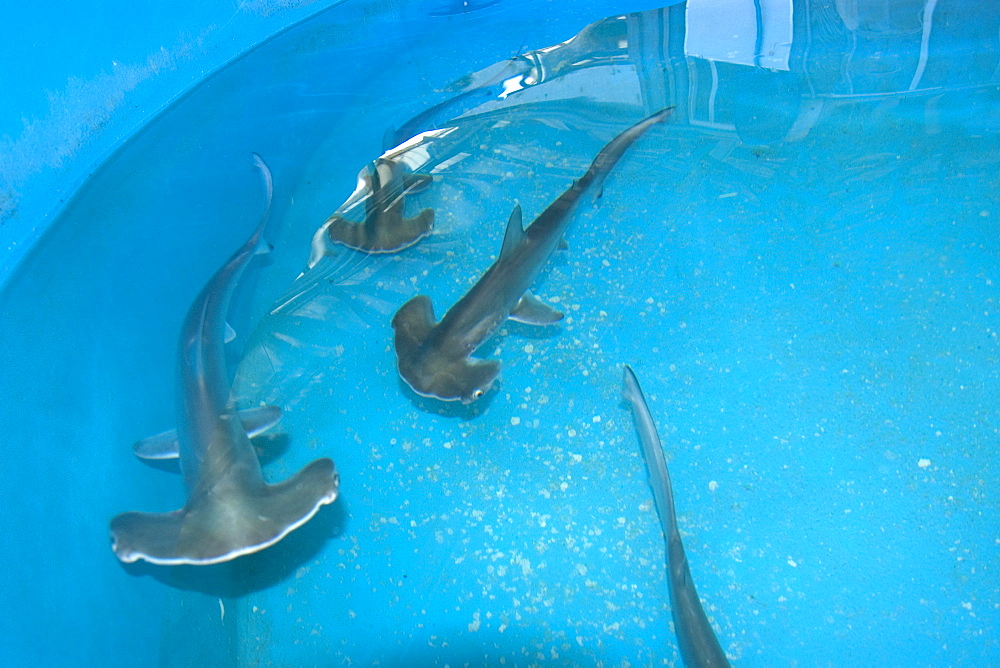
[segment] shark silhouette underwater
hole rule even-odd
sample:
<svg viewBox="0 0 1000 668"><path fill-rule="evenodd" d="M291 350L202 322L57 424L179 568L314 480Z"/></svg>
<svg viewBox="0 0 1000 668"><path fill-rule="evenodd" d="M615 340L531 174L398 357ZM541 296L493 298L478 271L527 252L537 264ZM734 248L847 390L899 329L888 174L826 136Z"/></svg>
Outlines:
<svg viewBox="0 0 1000 668"><path fill-rule="evenodd" d="M483 396L492 386L501 371L499 361L470 358L472 353L508 318L528 324L545 325L560 321L562 314L534 297L528 289L562 240L573 219L573 214L589 192L600 192L604 180L628 148L651 127L666 120L673 108L666 108L640 121L615 137L598 153L588 170L539 215L527 228L522 227L521 206L516 206L509 220L499 257L472 288L437 323L430 298L425 295L417 295L402 306L393 317L392 323L399 376L418 394L446 401L458 400L468 405Z"/></svg>
<svg viewBox="0 0 1000 668"><path fill-rule="evenodd" d="M369 253L393 253L412 246L432 231L434 223L434 210L427 207L408 219L403 213L410 195L425 190L433 179L429 175L408 172L403 159L396 157L382 156L360 171L355 193L332 215L320 227L314 235L307 270L316 265L326 252L327 241ZM360 222L354 222L341 215L360 201L364 202L364 219Z"/></svg>
<svg viewBox="0 0 1000 668"><path fill-rule="evenodd" d="M629 366L625 364L622 393L631 406L648 472L648 476L665 541L671 611L681 656L686 666L712 668L730 665L707 618L695 588L677 524L670 480L660 440L649 409L635 374Z"/></svg>
<svg viewBox="0 0 1000 668"><path fill-rule="evenodd" d="M269 249L262 237L272 197L271 174L262 160L254 153L255 162L262 175L267 193L267 208L254 234L209 280L190 307L182 328L178 353L179 384L177 445L188 498L182 509L165 513L127 512L115 516L110 523L113 552L123 562L130 563L141 559L159 565L209 565L223 562L270 547L313 517L320 507L336 500L340 481L332 459L316 459L284 482L267 484L247 432L257 428L245 425L230 398L231 387L225 365L226 313L238 280L254 256ZM171 456L172 435L158 435L166 455ZM277 420L273 415L263 417L262 423Z"/></svg>

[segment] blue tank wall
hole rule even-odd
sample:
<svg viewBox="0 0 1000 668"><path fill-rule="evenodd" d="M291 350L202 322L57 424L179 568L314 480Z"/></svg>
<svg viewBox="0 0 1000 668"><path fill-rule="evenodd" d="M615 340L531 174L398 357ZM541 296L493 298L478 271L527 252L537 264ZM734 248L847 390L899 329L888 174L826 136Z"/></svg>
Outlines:
<svg viewBox="0 0 1000 668"><path fill-rule="evenodd" d="M0 500L6 509L0 521L0 559L5 567L0 583L0 664L7 666L74 665L227 665L234 656L233 616L224 617L217 598L165 585L153 578L124 572L111 553L106 531L95 526L106 524L108 489L114 482L103 464L109 450L101 445L108 426L117 421L114 395L93 389L106 385L84 361L94 353L55 343L73 340L78 327L88 328L84 309L64 311L59 326L44 297L28 314L1 309L0 346L5 352L2 408L4 465L0 466ZM166 3L150 0L101 0L83 3L17 3L7 6L0 28L0 73L0 293L15 269L73 194L111 152L182 93L233 58L286 27L333 4L338 0L203 0L187 3ZM66 283L66 266L24 277L39 295L51 294L52 281ZM136 392L144 382L138 378L118 384L121 391ZM24 349L27 341L39 341L38 355ZM113 364L103 370L117 375Z"/></svg>
<svg viewBox="0 0 1000 668"><path fill-rule="evenodd" d="M0 445L4 452L0 475L0 562L5 565L0 590L0 665L227 665L237 657L234 605L202 591L225 591L226 567L204 571L203 577L221 583L218 587L199 587L189 572L170 587L141 568L124 568L112 557L106 520L124 509L118 495L141 491L183 503L176 481L115 454L135 438L135 411L170 410L169 384L161 381L172 373L176 327L154 327L185 311L193 293L191 266L213 270L211 232L206 230L199 251L168 267L108 241L132 230L102 211L88 211L77 219L101 220L104 228L94 231L59 224L46 236L47 248L62 248L60 253L33 252L31 262L20 262L53 222L83 182L119 184L142 176L97 167L160 111L224 64L285 27L337 3L333 0L250 0L234 11L232 0L208 0L164 8L163 3L101 0L80 11L55 14L19 4L1 29L0 72L4 72L5 102L0 108L0 382ZM662 4L648 1L576 3L571 10L546 0L518 0L501 5L500 17L550 17L538 23L531 43L555 44L594 19ZM445 0L352 0L335 9L337 21L393 21L393 17L447 4ZM250 220L259 202L229 194L241 185L235 182L220 190L219 202L248 202L234 216ZM508 56L525 38L511 33L501 53L476 53L477 68ZM153 293L141 290L145 272L171 276L170 288ZM146 323L149 335L117 344L125 321ZM177 239L166 239L157 254L169 257ZM272 157L280 154L256 143L255 148ZM76 210L87 207L87 198L77 198ZM121 257L100 251L114 246Z"/></svg>
<svg viewBox="0 0 1000 668"><path fill-rule="evenodd" d="M3 95L0 105L0 283L4 279L74 191L107 154L178 95L212 71L283 28L342 0L202 0L198 2L165 3L152 0L100 0L86 3L60 2L56 11L51 3L13 3L7 8L0 30L0 67Z"/></svg>

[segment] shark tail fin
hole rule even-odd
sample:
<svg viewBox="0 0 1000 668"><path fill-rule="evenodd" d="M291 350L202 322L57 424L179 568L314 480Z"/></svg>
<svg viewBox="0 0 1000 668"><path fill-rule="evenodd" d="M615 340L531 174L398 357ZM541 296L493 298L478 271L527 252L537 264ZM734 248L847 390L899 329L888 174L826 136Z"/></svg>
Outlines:
<svg viewBox="0 0 1000 668"><path fill-rule="evenodd" d="M202 494L192 497L183 509L167 513L126 512L113 518L110 526L114 552L122 562L131 563L141 559L160 565L206 565L220 563L262 550L276 543L313 517L320 507L335 500L339 486L339 478L332 459L322 458L312 462L286 481L272 485L267 484L234 490L232 494Z"/></svg>

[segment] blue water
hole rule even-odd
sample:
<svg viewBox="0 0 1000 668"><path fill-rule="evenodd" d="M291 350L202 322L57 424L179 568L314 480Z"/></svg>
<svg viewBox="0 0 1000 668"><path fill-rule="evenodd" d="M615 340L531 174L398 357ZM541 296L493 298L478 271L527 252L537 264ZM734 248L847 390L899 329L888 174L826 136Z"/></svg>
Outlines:
<svg viewBox="0 0 1000 668"><path fill-rule="evenodd" d="M706 2L626 15L580 9L543 21L486 3L419 16L364 14L375 6L346 3L288 31L210 78L132 138L92 176L0 294L1 428L6 444L0 491L6 575L0 587L7 665L97 664L423 665L655 665L677 662L660 530L630 413L619 395L623 362L637 370L663 439L693 578L732 662L750 665L987 665L1000 661L996 443L998 227L1000 9L900 3L796 3L792 14L768 3L735 3L723 23ZM248 270L232 312L234 394L243 406L274 402L285 410L279 429L256 440L268 480L283 479L317 456L332 456L341 474L341 498L277 546L230 564L204 568L122 567L108 548L107 521L122 510L169 510L183 504L182 482L169 465L146 467L129 452L132 441L173 426L175 342L185 310L204 282L253 229L264 201L249 152L262 154L275 176L275 204L267 234L275 250ZM638 141L607 180L600 200L585 205L532 291L568 316L554 327L505 324L477 353L504 362L498 386L471 408L414 395L396 373L390 319L415 293L429 294L440 318L494 260L515 202L530 222L582 172L605 143L632 122L671 103L673 118ZM313 232L352 192L359 170L385 150L386 135L437 103L421 129L456 128L424 147L433 187L410 198L408 213L435 208L434 234L398 254L373 256L339 247L303 275ZM502 101L485 69L512 58L524 65Z"/></svg>

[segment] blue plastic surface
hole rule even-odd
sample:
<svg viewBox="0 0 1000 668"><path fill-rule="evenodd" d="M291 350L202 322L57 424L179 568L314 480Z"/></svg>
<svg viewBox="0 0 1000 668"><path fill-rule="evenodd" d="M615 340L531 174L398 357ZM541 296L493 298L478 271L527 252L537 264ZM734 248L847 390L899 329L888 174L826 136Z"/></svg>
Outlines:
<svg viewBox="0 0 1000 668"><path fill-rule="evenodd" d="M779 3L745 3L731 18L754 35L716 30L706 1L657 10L644 3L474 3L343 3L293 27L199 83L131 136L88 177L0 289L2 580L3 665L331 665L649 665L680 661L670 623L660 530L630 414L620 398L621 363L638 372L664 442L692 574L730 660L751 665L986 665L998 661L996 448L997 336L998 10L990 4L957 8L938 3L798 3L784 16ZM277 546L227 565L170 569L117 563L108 545L107 521L121 510L169 510L183 503L182 481L167 464L151 468L132 457L131 442L173 426L176 339L184 313L203 283L253 229L263 201L249 152L262 154L275 176L275 205L267 234L275 250L249 269L232 310L234 395L241 405L276 404L285 411L277 430L257 439L266 476L280 480L316 456L331 456L341 472L341 498ZM584 207L532 292L567 313L562 324L539 329L509 322L475 354L504 363L499 385L471 408L414 395L396 373L390 318L413 294L429 294L439 319L496 258L511 208L520 202L527 223L581 175L602 145L629 124L666 104L677 105L671 122L640 140L609 177L600 198ZM340 247L303 274L314 231L352 192L359 170L385 150L386 137L413 120L457 129L425 146L435 182L407 206L436 209L433 235L396 255L372 256ZM509 59L533 66L503 82L511 94L499 100L495 82L457 100L473 74Z"/></svg>

